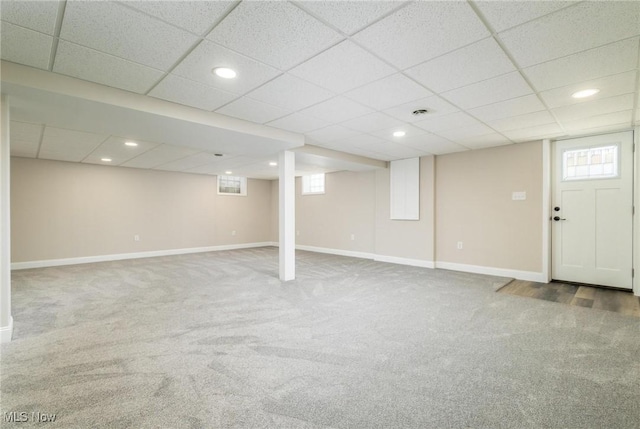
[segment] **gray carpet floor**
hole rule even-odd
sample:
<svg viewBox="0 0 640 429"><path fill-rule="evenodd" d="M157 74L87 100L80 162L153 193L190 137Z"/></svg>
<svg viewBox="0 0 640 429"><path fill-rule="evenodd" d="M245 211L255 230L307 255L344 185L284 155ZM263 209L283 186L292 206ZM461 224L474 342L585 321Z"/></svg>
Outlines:
<svg viewBox="0 0 640 429"><path fill-rule="evenodd" d="M277 248L263 248L18 271L13 273L15 340L0 349L2 427L95 428L607 428L638 428L640 420L640 320L624 315L495 293L508 279L403 266L299 251L296 281L281 283L277 277ZM33 423L31 412L57 414L54 423ZM30 421L14 424L5 422L7 412L26 413Z"/></svg>

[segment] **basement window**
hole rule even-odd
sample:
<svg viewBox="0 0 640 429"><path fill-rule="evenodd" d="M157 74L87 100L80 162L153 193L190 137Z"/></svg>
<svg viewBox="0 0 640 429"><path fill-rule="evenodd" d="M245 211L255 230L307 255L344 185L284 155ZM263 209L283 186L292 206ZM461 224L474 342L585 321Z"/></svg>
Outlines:
<svg viewBox="0 0 640 429"><path fill-rule="evenodd" d="M247 182L246 177L223 175L217 176L218 195L224 195L247 196Z"/></svg>
<svg viewBox="0 0 640 429"><path fill-rule="evenodd" d="M325 176L324 172L319 174L314 174L310 175L302 176L302 194L304 195L325 194Z"/></svg>

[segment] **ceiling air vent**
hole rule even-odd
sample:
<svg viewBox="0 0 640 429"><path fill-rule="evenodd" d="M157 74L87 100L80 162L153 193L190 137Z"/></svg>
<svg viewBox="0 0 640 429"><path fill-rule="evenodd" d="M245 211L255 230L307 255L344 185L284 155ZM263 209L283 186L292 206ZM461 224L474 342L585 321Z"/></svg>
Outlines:
<svg viewBox="0 0 640 429"><path fill-rule="evenodd" d="M413 115L417 116L424 115L428 113L428 110L426 109L417 109L412 112Z"/></svg>

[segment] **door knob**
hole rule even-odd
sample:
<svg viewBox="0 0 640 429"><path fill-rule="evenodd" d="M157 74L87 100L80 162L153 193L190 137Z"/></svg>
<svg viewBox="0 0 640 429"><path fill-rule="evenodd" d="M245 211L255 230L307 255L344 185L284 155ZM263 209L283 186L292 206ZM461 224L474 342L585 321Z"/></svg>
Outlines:
<svg viewBox="0 0 640 429"><path fill-rule="evenodd" d="M558 221L563 220L567 220L564 218L560 218L559 216L555 216L554 218L553 216L553 220L557 222Z"/></svg>
<svg viewBox="0 0 640 429"><path fill-rule="evenodd" d="M554 206L554 211L560 211L560 207L556 206L555 208Z"/></svg>

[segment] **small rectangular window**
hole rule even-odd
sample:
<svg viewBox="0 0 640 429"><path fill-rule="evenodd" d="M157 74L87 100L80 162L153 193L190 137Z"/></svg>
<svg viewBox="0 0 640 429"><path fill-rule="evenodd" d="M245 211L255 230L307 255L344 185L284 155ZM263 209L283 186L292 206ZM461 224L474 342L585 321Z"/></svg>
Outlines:
<svg viewBox="0 0 640 429"><path fill-rule="evenodd" d="M601 146L563 151L562 180L565 181L614 178L619 176L619 145L609 145L607 146Z"/></svg>
<svg viewBox="0 0 640 429"><path fill-rule="evenodd" d="M325 194L325 176L324 172L319 174L315 174L304 176L302 178L302 195L317 194Z"/></svg>
<svg viewBox="0 0 640 429"><path fill-rule="evenodd" d="M222 195L226 195L247 196L247 184L246 177L235 176L219 175L217 178L218 190L218 194Z"/></svg>

